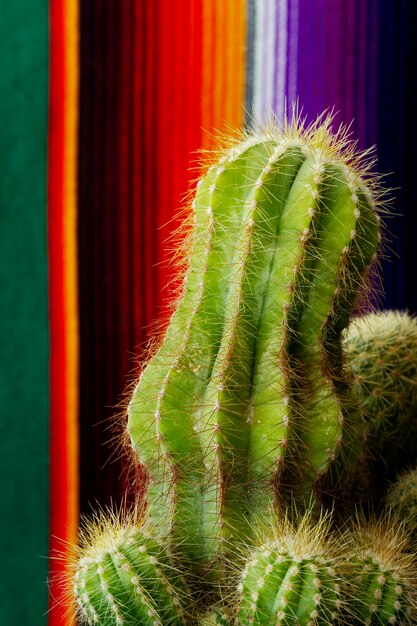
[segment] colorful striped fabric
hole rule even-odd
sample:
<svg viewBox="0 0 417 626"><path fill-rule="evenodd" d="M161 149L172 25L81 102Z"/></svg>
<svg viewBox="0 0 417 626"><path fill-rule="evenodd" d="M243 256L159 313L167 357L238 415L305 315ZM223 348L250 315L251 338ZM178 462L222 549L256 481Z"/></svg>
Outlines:
<svg viewBox="0 0 417 626"><path fill-rule="evenodd" d="M59 603L63 560L53 558L59 551L65 557L75 539L79 514L121 499L128 489L133 494L140 479L120 455L120 426L126 387L134 380L152 334L162 330L176 286L171 261L181 207L187 208L187 195L198 173L198 151L212 149L218 133L244 125L255 126L275 114L280 120L295 102L309 121L326 108L335 112L335 124L348 123L361 148L378 144L377 170L387 173L398 215L389 222L393 260L384 264L384 305L417 311L417 293L413 282L417 251L412 238L417 229L413 198L416 94L417 4L412 0L196 0L185 2L130 0L15 0L2 6L0 21L1 73L6 96L1 99L1 219L3 347L1 454L4 464L2 532L6 560L0 594L4 594L2 624L59 625L75 623L67 603ZM50 598L45 584L50 554Z"/></svg>

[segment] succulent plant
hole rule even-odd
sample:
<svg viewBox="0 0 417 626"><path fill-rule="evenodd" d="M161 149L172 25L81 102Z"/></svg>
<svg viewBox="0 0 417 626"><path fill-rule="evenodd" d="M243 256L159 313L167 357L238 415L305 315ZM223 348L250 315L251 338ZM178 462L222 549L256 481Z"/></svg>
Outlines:
<svg viewBox="0 0 417 626"><path fill-rule="evenodd" d="M401 625L415 623L417 615L416 593L417 573L416 554L404 525L396 516L384 516L370 521L359 520L353 533L349 560L352 568L350 575L349 607L352 621L367 626L386 626L390 624Z"/></svg>
<svg viewBox="0 0 417 626"><path fill-rule="evenodd" d="M284 519L275 530L273 538L251 552L242 574L238 587L239 596L236 622L237 626L252 624L259 626L273 625L291 626L312 626L316 624L329 624L341 623L343 616L343 580L338 571L340 556L340 549L343 544L343 536L335 537L330 533L330 517L322 517L317 524L312 523L310 514L307 514L293 526Z"/></svg>
<svg viewBox="0 0 417 626"><path fill-rule="evenodd" d="M73 593L80 617L84 622L101 626L118 626L122 624L126 626L182 626L187 623L187 609L190 605L190 592L180 572L175 568L165 547L148 533L147 528L138 526L133 517L124 519L117 515L110 516L102 514L92 523L87 523L78 552L73 564Z"/></svg>
<svg viewBox="0 0 417 626"><path fill-rule="evenodd" d="M374 475L369 492L373 490L376 501L384 496L388 483L394 480L397 473L406 466L414 463L417 456L417 320L406 312L394 311L380 311L355 319L348 327L345 338L345 350L353 373L358 400L363 408L368 446L374 460L371 469Z"/></svg>
<svg viewBox="0 0 417 626"><path fill-rule="evenodd" d="M365 415L371 431L389 440L395 439L397 435L404 438L409 431L410 421L417 415L417 319L406 312L388 310L368 314L355 320L349 325L346 335L346 348L350 364L355 376L355 382L365 409Z"/></svg>
<svg viewBox="0 0 417 626"><path fill-rule="evenodd" d="M388 490L385 501L387 506L394 511L397 516L406 523L408 528L415 534L417 530L417 469L413 468L401 474Z"/></svg>
<svg viewBox="0 0 417 626"><path fill-rule="evenodd" d="M259 133L246 135L223 152L199 182L193 203L194 225L183 290L161 344L143 370L129 405L128 430L134 450L150 471L149 514L156 527L180 549L189 567L213 564L250 539L255 519L266 519L278 503L284 507L294 499L301 502L335 493L357 466L363 450L362 419L352 391L342 352L341 335L364 289L380 238L377 187L343 131L332 135L330 117L306 129L298 120L280 128L274 124Z"/></svg>

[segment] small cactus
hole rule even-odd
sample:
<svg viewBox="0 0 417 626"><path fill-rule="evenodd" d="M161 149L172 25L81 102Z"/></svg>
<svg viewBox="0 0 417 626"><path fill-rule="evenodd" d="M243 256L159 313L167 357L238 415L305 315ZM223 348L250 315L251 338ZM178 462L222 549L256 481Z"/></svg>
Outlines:
<svg viewBox="0 0 417 626"><path fill-rule="evenodd" d="M403 473L389 488L385 500L388 507L402 520L404 520L410 530L416 535L417 529L417 469L414 468Z"/></svg>
<svg viewBox="0 0 417 626"><path fill-rule="evenodd" d="M415 622L417 616L416 593L417 573L416 556L410 548L410 540L403 523L393 516L365 522L364 520L359 521L352 537L350 563L351 567L350 578L351 587L349 593L350 599L349 604L352 622L372 626L404 625Z"/></svg>
<svg viewBox="0 0 417 626"><path fill-rule="evenodd" d="M87 524L73 569L73 594L81 620L88 624L100 626L137 626L141 624L145 626L182 626L187 623L185 607L190 603L190 594L181 575L172 565L165 548L143 528L138 528L132 518L122 522L119 516L115 515L111 517L101 515L94 523Z"/></svg>
<svg viewBox="0 0 417 626"><path fill-rule="evenodd" d="M243 571L238 588L239 595L236 625L241 626L252 624L259 626L308 626L339 623L343 618L342 580L338 572L338 559L337 554L344 541L339 537L339 546L330 533L329 518L321 518L318 524L312 525L308 514L298 523L296 528L283 521L276 530L274 538L252 552Z"/></svg>
<svg viewBox="0 0 417 626"><path fill-rule="evenodd" d="M211 564L250 538L255 518L267 519L277 502L286 507L291 498L308 503L313 493L319 502L324 492L336 492L356 467L363 449L362 420L351 390L341 347L341 334L359 298L378 247L380 235L376 188L343 132L332 135L330 117L306 129L296 120L281 129L274 125L259 134L250 134L221 154L219 160L199 182L193 206L195 223L183 293L173 314L163 342L143 370L129 405L128 430L133 448L150 471L149 513L155 524L182 552L187 565Z"/></svg>
<svg viewBox="0 0 417 626"><path fill-rule="evenodd" d="M348 328L345 338L345 346L347 357L353 372L356 391L361 404L366 425L366 436L369 450L374 460L370 471L374 473L373 489L376 500L385 495L386 483L392 481L400 470L414 462L417 455L417 319L405 312L393 311L383 311L363 316L353 321Z"/></svg>

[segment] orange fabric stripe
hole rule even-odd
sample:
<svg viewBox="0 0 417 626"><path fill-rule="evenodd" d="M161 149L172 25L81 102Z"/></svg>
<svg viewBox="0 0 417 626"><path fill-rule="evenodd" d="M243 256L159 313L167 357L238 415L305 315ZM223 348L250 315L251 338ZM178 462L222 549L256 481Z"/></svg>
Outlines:
<svg viewBox="0 0 417 626"><path fill-rule="evenodd" d="M224 18L226 21L228 31L226 37L228 44L226 49L227 59L227 89L226 112L225 117L228 123L240 128L243 124L244 120L244 95L246 62L246 0L234 0L234 3L225 3L227 10Z"/></svg>
<svg viewBox="0 0 417 626"><path fill-rule="evenodd" d="M79 517L78 504L78 375L79 350L78 340L77 255L77 174L78 92L78 2L71 0L50 0L50 97L49 120L48 207L49 281L50 323L50 404L51 408L50 431L50 598L48 618L48 626L68 626L75 623L71 608L65 593L65 568L72 546L76 543Z"/></svg>
<svg viewBox="0 0 417 626"><path fill-rule="evenodd" d="M225 130L229 127L241 127L244 120L244 112L243 107L244 97L246 27L246 0L235 0L233 4L219 0L205 0L203 8L202 94L202 103L201 118L203 131L203 147L208 148L214 145L213 133Z"/></svg>
<svg viewBox="0 0 417 626"><path fill-rule="evenodd" d="M227 79L227 50L231 43L227 39L227 24L225 23L226 11L224 0L215 0L214 7L215 7L214 36L215 37L213 54L214 64L214 75L211 89L214 91L214 102L212 123L214 130L223 130L226 119L226 105L229 98Z"/></svg>
<svg viewBox="0 0 417 626"><path fill-rule="evenodd" d="M78 283L77 246L77 176L78 130L79 32L79 23L78 2L71 0L64 0L65 7L64 36L66 42L65 49L65 84L64 146L63 163L64 170L63 183L63 213L64 217L63 234L65 261L64 268L66 337L67 343L67 388L66 407L67 411L68 491L68 515L67 536L69 541L76 541L78 530L78 516L79 512L78 495L78 396L79 339L78 318Z"/></svg>
<svg viewBox="0 0 417 626"><path fill-rule="evenodd" d="M211 144L211 140L209 134L212 130L213 120L213 114L212 110L213 96L212 91L213 87L214 65L214 49L215 45L214 26L213 22L215 13L213 4L214 0L204 0L202 14L202 77L201 100L201 126L203 131L202 138L202 148L208 148Z"/></svg>

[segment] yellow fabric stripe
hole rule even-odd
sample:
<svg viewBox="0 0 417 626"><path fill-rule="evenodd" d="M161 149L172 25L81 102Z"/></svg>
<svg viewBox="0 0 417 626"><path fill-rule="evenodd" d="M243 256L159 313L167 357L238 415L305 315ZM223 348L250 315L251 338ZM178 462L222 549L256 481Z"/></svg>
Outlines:
<svg viewBox="0 0 417 626"><path fill-rule="evenodd" d="M67 377L66 386L67 453L68 491L68 527L67 541L74 544L77 540L79 515L79 492L78 459L79 455L78 436L79 380L79 347L77 237L77 168L78 146L78 101L79 79L79 8L77 0L63 0L64 30L64 142L63 165L63 234L65 314L66 368Z"/></svg>
<svg viewBox="0 0 417 626"><path fill-rule="evenodd" d="M245 53L246 37L246 0L204 0L202 17L203 21L202 84L202 107L201 116L203 132L203 148L213 147L213 132L223 131L228 127L241 127L244 120Z"/></svg>

